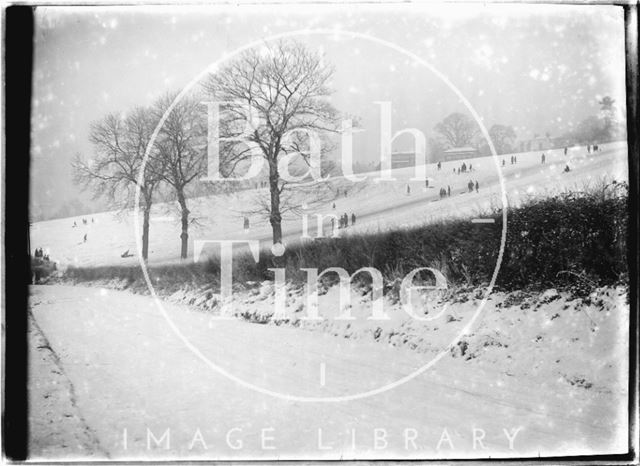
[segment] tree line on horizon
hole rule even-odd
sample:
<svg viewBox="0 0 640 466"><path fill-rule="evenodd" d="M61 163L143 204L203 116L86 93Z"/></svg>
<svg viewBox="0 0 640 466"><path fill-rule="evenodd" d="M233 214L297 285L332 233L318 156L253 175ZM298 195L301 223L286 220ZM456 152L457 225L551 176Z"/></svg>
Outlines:
<svg viewBox="0 0 640 466"><path fill-rule="evenodd" d="M579 122L575 128L560 135L554 136L547 130L544 137L554 148L609 142L625 137L626 131L623 121L618 121L616 114L615 100L607 95L597 101L600 107L599 115L590 115ZM451 148L470 147L477 150L479 155L490 155L491 151L476 122L466 114L455 112L446 117L433 128L439 136L429 139L430 160L434 162L444 160L444 151ZM518 135L512 126L497 123L488 128L488 132L498 155L533 150L537 149L526 145L522 151L517 143ZM543 137L540 134L534 134L533 138Z"/></svg>

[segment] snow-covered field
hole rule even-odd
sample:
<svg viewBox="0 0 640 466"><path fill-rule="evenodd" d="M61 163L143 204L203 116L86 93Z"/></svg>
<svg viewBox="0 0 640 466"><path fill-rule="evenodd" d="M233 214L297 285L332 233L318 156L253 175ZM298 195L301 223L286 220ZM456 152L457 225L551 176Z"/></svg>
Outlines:
<svg viewBox="0 0 640 466"><path fill-rule="evenodd" d="M590 297L578 298L558 291L491 293L481 313L476 314L485 290L456 290L433 300L432 320L422 321L409 316L389 295L382 298L389 320L370 320L371 296L352 288L350 311L355 320L335 320L346 309L340 305L338 286L319 295L320 321L306 321L306 297L292 285L284 289L289 313L285 322L272 318L276 291L270 281L234 294L234 320L212 319L220 297L213 288L183 289L157 303L150 297L115 290L122 282L91 282L92 287L34 286L31 290L31 357L29 390L32 458L191 459L293 459L526 457L622 453L627 450L628 344L629 309L626 289L614 287L595 289ZM412 182L410 170L395 170L396 183L366 183L336 201L336 212L358 215L357 225L340 232L349 235L413 225L453 216L480 217L492 203L500 205L500 169L509 203L566 190L580 190L603 180L627 181L626 144L604 145L596 155L575 147L566 158L560 150L546 152L547 164L540 164L540 152L518 155L518 164L497 168L491 157L471 160L474 170L462 176L452 172L461 162L446 162L440 172L429 166L433 189L424 189L423 182ZM32 246L46 248L59 263L89 266L135 263L136 258L120 259L121 252L136 250L131 215L119 221L112 212L89 216L86 227L79 218L36 223L32 231ZM191 209L202 225L193 229L191 239L258 239L269 245L269 224L252 217L250 232L243 232L240 211L254 193L244 192L224 197L193 199ZM151 233L151 263L174 262L179 252L178 226L162 205L154 211ZM289 243L300 240L300 218L285 222L284 235ZM438 189L451 185L452 197L438 200ZM481 192L465 193L468 180L478 181ZM376 390L405 378L405 382L385 391ZM353 398L353 394L376 391L372 396ZM327 396L340 399L335 402L317 401ZM334 212L329 204L318 213ZM568 162L571 172L561 171Z"/></svg>
<svg viewBox="0 0 640 466"><path fill-rule="evenodd" d="M544 196L563 190L581 190L604 179L621 181L628 180L626 142L601 145L600 152L588 154L585 147L572 147L565 158L562 149L546 151L546 164L542 165L540 158L543 151L517 154L517 164L511 166L508 155L501 156L498 163L491 157L466 160L473 165L473 172L458 175L453 172L462 162L445 162L439 172L433 164L427 167L427 174L431 179L429 188L425 188L424 182L410 181L414 174L412 169L393 170L394 181L374 182L379 173L369 174L368 180L352 185L349 195L337 198L335 211L331 203L309 212L309 235L316 235L314 214L357 214L357 226L339 231L343 234L356 234L423 224L433 220L455 216L478 217L492 205L501 206L502 191L499 174L503 178L507 201L513 205L530 196ZM136 264L137 260L133 217L131 212L118 215L114 211L85 216L89 224L83 225L82 217L36 222L31 229L31 248L43 247L63 268L68 265L86 266ZM249 239L258 240L265 246L270 246L271 230L267 219L255 215L250 218L251 229L246 233L243 228L243 210L252 205L256 195L269 196L264 189L191 200L189 208L197 222L191 225L189 255L193 255L193 240ZM179 261L180 245L180 228L175 206L157 205L152 214L150 237L150 263L155 264ZM299 241L302 233L302 218L286 219L283 224L285 244ZM452 196L439 201L439 188L451 186ZM480 192L467 193L468 180L479 181ZM325 235L329 234L329 219L325 219ZM135 256L127 258L120 257L127 250ZM568 173L562 172L567 163L573 170ZM506 159L506 166L501 166L501 159ZM204 255L214 251L205 249ZM412 192L407 195L407 184ZM72 227L75 220L77 228Z"/></svg>

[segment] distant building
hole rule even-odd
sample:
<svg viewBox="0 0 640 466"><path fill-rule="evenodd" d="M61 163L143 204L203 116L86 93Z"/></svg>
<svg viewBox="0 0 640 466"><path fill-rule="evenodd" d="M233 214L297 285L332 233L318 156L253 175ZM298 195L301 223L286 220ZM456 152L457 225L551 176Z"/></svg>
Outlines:
<svg viewBox="0 0 640 466"><path fill-rule="evenodd" d="M449 161L465 159L473 158L479 156L478 150L472 147L457 147L448 149L443 152L443 156L445 161Z"/></svg>
<svg viewBox="0 0 640 466"><path fill-rule="evenodd" d="M416 162L416 154L412 150L408 152L395 152L391 154L391 161L392 169L411 167L414 167Z"/></svg>
<svg viewBox="0 0 640 466"><path fill-rule="evenodd" d="M540 151L545 150L553 149L554 147L553 141L549 138L544 136L540 136L529 139L520 141L519 146L520 152Z"/></svg>

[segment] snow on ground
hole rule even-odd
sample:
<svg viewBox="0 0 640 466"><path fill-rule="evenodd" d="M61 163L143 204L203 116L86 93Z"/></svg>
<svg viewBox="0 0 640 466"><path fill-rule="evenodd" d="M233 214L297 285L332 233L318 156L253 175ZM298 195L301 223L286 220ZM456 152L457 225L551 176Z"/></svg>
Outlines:
<svg viewBox="0 0 640 466"><path fill-rule="evenodd" d="M445 358L417 377L393 389L370 397L336 403L293 401L258 393L215 372L174 334L151 298L102 288L34 286L30 303L33 319L58 361L43 358L73 386L73 403L68 403L66 383L59 383L50 404L34 403L32 416L43 421L32 425L33 460L44 456L77 457L108 455L112 459L169 459L424 458L578 455L627 451L627 386L628 310L624 289L603 288L581 301L551 290L533 296L521 292L493 295L481 321ZM403 377L426 363L437 346L444 347L453 330L467 319L478 304L472 293L458 294L442 318L421 326L394 315L393 323L341 322L343 331L350 323L356 330L350 335L337 330L333 336L312 325L308 331L277 325L254 325L236 320L212 322L210 314L181 305L165 303L166 312L193 348L235 376L265 389L302 396L341 396L377 387ZM52 435L78 440L71 448L55 447L42 440ZM43 381L44 364L31 366L32 380ZM407 342L419 334L425 342L414 341L421 351L412 350ZM69 425L62 413L76 415L81 421ZM377 338L367 329L380 326ZM81 439L78 431L91 437ZM36 396L43 385L36 384Z"/></svg>
<svg viewBox="0 0 640 466"><path fill-rule="evenodd" d="M33 458L109 456L114 459L206 458L211 459L366 458L576 455L626 451L627 397L628 302L623 289L601 288L584 300L551 290L544 293L493 293L466 336L455 338L473 317L483 292L459 290L431 301L430 322L409 317L388 295L383 298L388 321L369 320L372 296L352 288L350 308L340 304L338 286L319 292L320 321L304 321L307 308L302 293L291 285L285 290L289 314L285 320L273 319L274 291L271 281L235 294L234 311L239 320L212 320L219 298L214 289L182 290L164 300L167 315L187 341L181 341L150 298L110 289L121 285L116 281L92 287L38 286L32 287L32 358L30 386ZM501 193L494 159L471 159L475 171L464 176L452 173L460 162L446 162L429 190L420 182L409 181L411 170L396 170L397 183L367 182L336 202L336 212L357 213L358 223L341 234L354 234L423 223L444 217L481 215L491 203L499 203ZM627 181L626 145L612 143L595 155L574 147L567 158L559 151L545 151L548 163L540 165L540 153L518 154L518 164L502 167L509 203L568 189L579 190L604 178ZM118 222L110 212L86 217L90 223L83 225L80 218L36 223L32 230L32 246L48 249L54 261L88 266L135 263L136 258L120 259L121 252L135 250L131 215ZM269 225L253 218L251 232L244 233L239 212L252 193L243 192L223 197L192 199L192 209L202 226L193 230L191 239L269 239ZM377 388L410 374L437 355L445 355L432 368L397 388L371 397L337 403L290 401L259 393L212 370L193 350L242 380L265 389L306 397L343 396ZM152 262L174 262L179 251L177 224L161 205L154 211L151 235ZM300 219L284 222L285 238L292 243L300 235ZM463 193L469 178L479 181L480 193ZM438 201L440 185L452 187L452 197ZM355 320L335 320L348 309ZM568 159L572 172L561 172ZM329 204L320 213L334 212Z"/></svg>
<svg viewBox="0 0 640 466"><path fill-rule="evenodd" d="M453 170L461 165L461 161L443 163L441 172L432 164L427 167L427 174L432 180L428 189L423 182L409 181L414 175L413 169L393 170L394 182L376 182L377 173L371 174L366 181L353 185L346 197L338 197L334 211L331 203L309 212L309 236L315 236L315 214L357 214L356 226L340 230L340 234L358 234L422 224L439 219L457 216L479 216L493 205L500 207L502 194L498 172L503 174L508 202L514 205L531 196L544 196L564 190L582 190L602 179L624 181L628 180L626 143L602 144L600 152L588 154L585 147L571 148L565 158L562 149L544 151L547 157L546 164L540 164L542 151L517 154L517 164L511 166L508 155L500 156L498 163L491 157L465 160L474 167L471 173L456 175ZM31 229L32 248L43 247L63 268L68 265L87 266L137 264L133 216L131 212L120 213L107 212L86 216L88 224L84 225L81 217L36 222ZM247 239L260 240L264 246L270 245L271 231L268 221L255 215L250 217L251 231L243 231L242 211L253 204L256 195L268 196L267 190L263 189L190 200L190 209L198 223L191 225L189 253L193 255L193 240ZM150 263L155 264L179 261L180 248L178 215L166 205L158 205L153 210L150 237ZM300 241L302 221L299 217L283 221L285 244ZM480 193L467 193L468 180L479 181ZM439 201L439 188L451 186L452 196ZM329 218L324 221L325 235L331 234ZM135 256L127 258L120 257L127 250ZM573 170L568 173L562 172L567 163ZM204 249L204 255L216 252L212 249ZM506 159L506 166L501 166L501 159ZM412 193L405 192L408 184ZM75 220L78 228L71 228Z"/></svg>

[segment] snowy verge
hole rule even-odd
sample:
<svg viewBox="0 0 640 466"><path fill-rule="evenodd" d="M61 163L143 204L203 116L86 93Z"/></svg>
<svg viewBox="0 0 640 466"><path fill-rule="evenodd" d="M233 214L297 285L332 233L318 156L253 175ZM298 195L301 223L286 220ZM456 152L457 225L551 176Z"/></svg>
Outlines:
<svg viewBox="0 0 640 466"><path fill-rule="evenodd" d="M389 295L383 297L383 308L389 320L372 319L371 291L353 286L350 291L350 303L341 303L339 286L320 287L318 294L318 320L309 319L307 296L301 287L288 283L284 291L286 298L286 315L274 315L276 291L272 281L248 282L245 287L233 291L232 316L248 323L298 328L302 331L321 332L342 339L359 340L397 347L432 355L447 351L450 358L455 358L507 376L524 377L543 383L553 380L570 387L595 393L624 395L627 390L628 370L627 365L629 313L628 290L625 286L598 287L580 298L565 290L495 292L489 295L478 319L456 344L452 345L482 303L485 292L485 288L446 290L428 301L413 298L413 316ZM212 286L183 285L176 291L159 288L155 290L162 300L187 305L214 318L220 316L222 301ZM148 294L145 286L122 279L82 281L82 285L129 291Z"/></svg>

